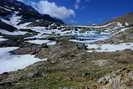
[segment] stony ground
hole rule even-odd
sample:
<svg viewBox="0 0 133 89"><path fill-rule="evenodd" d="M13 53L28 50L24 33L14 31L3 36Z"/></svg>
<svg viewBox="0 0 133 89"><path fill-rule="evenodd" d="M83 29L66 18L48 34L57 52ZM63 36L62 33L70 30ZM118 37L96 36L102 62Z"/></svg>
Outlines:
<svg viewBox="0 0 133 89"><path fill-rule="evenodd" d="M48 58L48 61L44 62L39 62L26 68L25 69L14 72L1 74L0 77L0 89L129 89L133 88L133 51L129 50L125 50L120 52L104 53L100 53L92 52L94 53L89 53L84 49L82 49L78 47L74 44L70 42L69 42L67 38L63 38L59 39L59 38L55 40L58 42L55 46L47 46L49 47L43 46L39 46L35 45L25 46L18 49L11 53L20 54L33 54L37 56L35 57L42 58Z"/></svg>

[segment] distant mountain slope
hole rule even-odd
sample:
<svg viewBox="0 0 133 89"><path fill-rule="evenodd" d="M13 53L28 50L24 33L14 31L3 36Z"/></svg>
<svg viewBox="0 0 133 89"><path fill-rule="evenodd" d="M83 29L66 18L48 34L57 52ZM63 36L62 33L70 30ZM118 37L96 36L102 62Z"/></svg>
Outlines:
<svg viewBox="0 0 133 89"><path fill-rule="evenodd" d="M59 20L60 19L53 18L48 15L43 15L39 13L33 8L30 6L24 4L15 0L0 0L0 18L1 22L8 24L17 28L17 25L25 24L26 25L25 23L29 23L29 21L31 25L32 23L32 27L34 25L40 26L40 22L43 23L46 23L44 24L43 24L44 26L47 23L48 24L54 23L58 23L63 24L63 21ZM23 26L25 25L21 25ZM42 24L41 25L42 26Z"/></svg>
<svg viewBox="0 0 133 89"><path fill-rule="evenodd" d="M131 13L128 13L122 16L120 16L112 20L111 22L119 22L123 23L123 24L127 22L129 25L133 25L133 12L129 12Z"/></svg>

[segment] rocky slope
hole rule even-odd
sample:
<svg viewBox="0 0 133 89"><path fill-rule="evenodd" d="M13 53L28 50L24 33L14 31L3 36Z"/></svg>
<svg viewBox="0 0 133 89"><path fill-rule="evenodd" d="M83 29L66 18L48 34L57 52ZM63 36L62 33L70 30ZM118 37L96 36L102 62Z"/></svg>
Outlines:
<svg viewBox="0 0 133 89"><path fill-rule="evenodd" d="M25 47L18 49L12 53L27 54L33 54L40 58L48 58L48 61L43 62L39 62L22 70L21 70L14 72L8 73L6 72L0 75L0 89L33 89L35 88L40 89L44 88L45 89L126 89L124 88L129 89L133 87L132 84L132 73L133 69L132 60L133 55L131 50L127 50L118 52L106 53L95 53L97 52L90 53L86 52L86 50L78 48L78 47L70 42L65 38L57 39L58 43L53 47L55 48L47 47L33 46L29 47Z"/></svg>
<svg viewBox="0 0 133 89"><path fill-rule="evenodd" d="M133 25L133 12L129 12L131 13L128 13L122 16L120 16L112 20L111 22L120 22L124 24L125 22L129 24L129 25Z"/></svg>

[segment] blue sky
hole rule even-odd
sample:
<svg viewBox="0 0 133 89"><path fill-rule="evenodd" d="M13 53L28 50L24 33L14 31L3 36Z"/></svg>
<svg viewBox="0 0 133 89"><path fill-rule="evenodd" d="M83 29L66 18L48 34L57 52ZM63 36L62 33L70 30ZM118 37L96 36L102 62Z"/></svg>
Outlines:
<svg viewBox="0 0 133 89"><path fill-rule="evenodd" d="M112 19L118 16L120 16L129 12L132 12L133 10L133 0L20 0L18 1L22 1L32 6L41 13L44 14L48 14L54 17L60 18L61 19L67 23L70 24L82 24L80 25L96 24L103 23Z"/></svg>

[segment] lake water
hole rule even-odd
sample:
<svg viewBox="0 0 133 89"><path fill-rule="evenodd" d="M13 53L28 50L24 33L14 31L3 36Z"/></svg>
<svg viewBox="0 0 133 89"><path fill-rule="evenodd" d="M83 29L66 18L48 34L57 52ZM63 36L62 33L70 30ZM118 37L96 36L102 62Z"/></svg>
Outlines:
<svg viewBox="0 0 133 89"><path fill-rule="evenodd" d="M92 34L75 34L71 36L73 39L69 41L80 43L91 43L101 40L109 39L111 36L110 34L104 33L96 33Z"/></svg>

